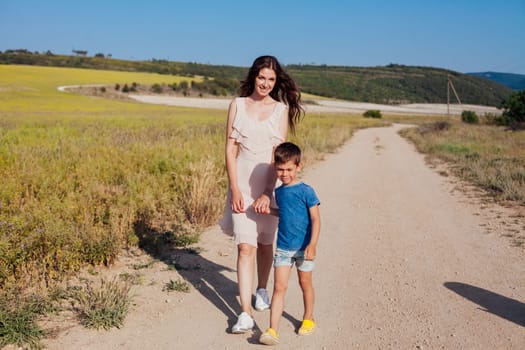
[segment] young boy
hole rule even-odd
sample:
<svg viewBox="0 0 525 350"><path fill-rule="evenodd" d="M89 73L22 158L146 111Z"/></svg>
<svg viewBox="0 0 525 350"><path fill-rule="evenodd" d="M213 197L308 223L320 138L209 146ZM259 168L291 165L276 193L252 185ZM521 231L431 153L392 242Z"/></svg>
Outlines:
<svg viewBox="0 0 525 350"><path fill-rule="evenodd" d="M302 324L298 331L298 335L307 335L312 333L316 326L313 318L314 296L314 291L312 283L312 274L317 245L320 233L320 219L319 206L320 202L313 188L298 180L297 176L301 168L301 150L294 143L286 142L279 145L274 151L274 160L277 176L283 184L275 190L275 197L279 210L271 209L269 213L279 216L277 246L274 258L274 288L271 302L270 327L259 338L260 343L268 345L275 345L279 343L279 337L277 331L284 307L285 294L293 264L297 267L299 282L303 294L304 312Z"/></svg>

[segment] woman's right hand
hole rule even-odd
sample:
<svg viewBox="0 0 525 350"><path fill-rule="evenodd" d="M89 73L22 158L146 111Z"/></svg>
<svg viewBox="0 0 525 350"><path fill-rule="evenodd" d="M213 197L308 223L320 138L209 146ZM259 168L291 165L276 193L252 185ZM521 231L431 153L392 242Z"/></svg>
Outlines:
<svg viewBox="0 0 525 350"><path fill-rule="evenodd" d="M233 212L237 213L241 213L245 212L244 203L244 202L242 194L239 190L232 190L231 197L231 208Z"/></svg>

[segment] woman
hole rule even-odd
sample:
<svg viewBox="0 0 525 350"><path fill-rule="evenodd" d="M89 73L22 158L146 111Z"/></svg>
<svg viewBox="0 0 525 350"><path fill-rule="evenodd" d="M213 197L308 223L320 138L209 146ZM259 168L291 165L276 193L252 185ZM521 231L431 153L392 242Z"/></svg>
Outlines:
<svg viewBox="0 0 525 350"><path fill-rule="evenodd" d="M237 272L240 300L242 312L232 329L232 333L243 333L253 328L254 324L251 303L255 259L257 256L257 271L258 283L256 293L255 308L261 311L269 308L269 300L266 288L273 258L273 244L278 220L273 216L264 214L269 209L276 183L276 178L272 163L274 147L286 140L288 128L293 132L297 123L305 113L301 105L299 89L291 77L284 71L274 56L261 56L255 60L240 88L240 97L234 99L229 106L226 134L225 158L229 184L228 199L222 225L224 230L234 234L238 252L237 259Z"/></svg>

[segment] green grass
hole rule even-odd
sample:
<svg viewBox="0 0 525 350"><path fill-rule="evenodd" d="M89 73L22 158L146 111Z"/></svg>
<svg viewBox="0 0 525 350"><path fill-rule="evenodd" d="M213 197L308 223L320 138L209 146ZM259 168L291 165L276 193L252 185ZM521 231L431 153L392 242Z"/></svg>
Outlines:
<svg viewBox="0 0 525 350"><path fill-rule="evenodd" d="M179 279L175 281L170 279L170 281L166 283L163 289L165 291L170 292L174 291L188 293L190 292L190 287L188 283L186 281Z"/></svg>
<svg viewBox="0 0 525 350"><path fill-rule="evenodd" d="M45 297L39 295L32 292L28 293L16 288L8 288L0 291L0 347L10 344L14 344L21 347L32 349L37 349L41 348L40 340L45 334L44 330L38 325L36 321L38 317L58 311L58 301L65 298L63 291L58 288L51 288Z"/></svg>
<svg viewBox="0 0 525 350"><path fill-rule="evenodd" d="M124 320L130 308L132 300L130 294L131 284L124 280L116 278L112 280L101 279L99 286L88 282L74 294L76 305L82 321L82 324L88 328L101 329L107 330L114 327L119 328L123 325Z"/></svg>

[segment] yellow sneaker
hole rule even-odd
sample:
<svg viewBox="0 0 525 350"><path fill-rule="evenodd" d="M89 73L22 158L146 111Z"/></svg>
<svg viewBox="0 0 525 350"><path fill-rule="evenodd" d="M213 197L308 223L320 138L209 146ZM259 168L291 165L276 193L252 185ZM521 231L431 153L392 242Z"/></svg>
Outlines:
<svg viewBox="0 0 525 350"><path fill-rule="evenodd" d="M316 327L316 324L314 320L310 320L307 319L303 320L302 324L298 331L298 334L301 335L309 335L313 333Z"/></svg>
<svg viewBox="0 0 525 350"><path fill-rule="evenodd" d="M279 344L279 337L276 331L272 328L268 328L265 332L262 333L259 339L260 344L271 345L275 345Z"/></svg>

